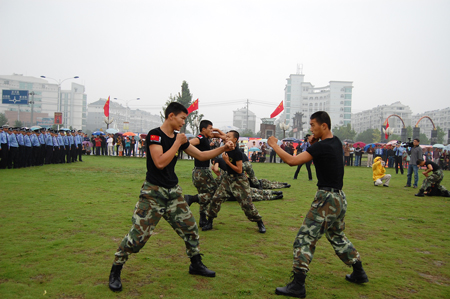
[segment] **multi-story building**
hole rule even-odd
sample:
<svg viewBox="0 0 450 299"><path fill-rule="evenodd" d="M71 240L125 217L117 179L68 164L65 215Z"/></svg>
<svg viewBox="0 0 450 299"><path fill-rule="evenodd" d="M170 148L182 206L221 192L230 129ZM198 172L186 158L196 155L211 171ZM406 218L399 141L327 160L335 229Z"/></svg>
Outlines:
<svg viewBox="0 0 450 299"><path fill-rule="evenodd" d="M84 86L72 82L71 90L61 90L61 111L58 111L58 92L59 88L58 84L49 83L47 80L39 78L17 74L11 75L0 75L0 90L28 90L30 95L29 99L34 101L34 104L23 105L7 104L0 104L0 112L5 114L8 119L9 125L14 125L15 121L19 120L26 126L32 126L38 124L52 124L51 120L54 118L54 112L63 112L63 126L85 130L86 120L86 105L87 97L84 91ZM50 118L50 123L46 123Z"/></svg>
<svg viewBox="0 0 450 299"><path fill-rule="evenodd" d="M443 109L428 111L422 113L416 114L412 116L412 126L415 126L418 120L424 116L428 116L433 122L436 127L440 127L446 134L444 137L444 143L447 143L447 135L450 128L450 107L446 107L448 108ZM431 137L431 133L433 126L430 120L423 118L418 125L420 128L420 132L425 134L429 140Z"/></svg>
<svg viewBox="0 0 450 299"><path fill-rule="evenodd" d="M412 124L412 112L409 106L405 105L398 101L392 104L388 105L380 105L371 109L356 113L352 114L352 119L351 126L354 131L358 134L369 129L376 129L380 130L385 121L387 117L394 114L400 116L403 120L406 127L411 126ZM394 130L393 134L400 136L403 125L402 121L397 117L389 117L389 127Z"/></svg>
<svg viewBox="0 0 450 299"><path fill-rule="evenodd" d="M330 81L328 86L320 87L316 87L309 82L304 82L304 74L291 74L287 80L285 88L285 97L284 102L286 123L290 125L296 113L303 113L303 116L307 118L316 111L326 111L330 115L332 127L341 126L351 123L351 114L353 81ZM308 126L304 126L303 131L298 131L294 132L294 137L301 139L308 130Z"/></svg>
<svg viewBox="0 0 450 299"><path fill-rule="evenodd" d="M109 126L109 128L114 128L122 132L130 131L137 133L146 133L151 129L160 126L162 122L159 115L154 115L148 112L138 109L132 110L114 101L110 101L110 115L109 120L113 122ZM106 99L99 99L99 100L88 105L87 130L94 131L102 129L104 132L107 126L105 122L104 110L104 106L106 102Z"/></svg>
<svg viewBox="0 0 450 299"><path fill-rule="evenodd" d="M247 129L251 130L254 134L255 133L256 123L256 114L248 110L249 109L245 107L240 109L233 111L233 125L243 131Z"/></svg>

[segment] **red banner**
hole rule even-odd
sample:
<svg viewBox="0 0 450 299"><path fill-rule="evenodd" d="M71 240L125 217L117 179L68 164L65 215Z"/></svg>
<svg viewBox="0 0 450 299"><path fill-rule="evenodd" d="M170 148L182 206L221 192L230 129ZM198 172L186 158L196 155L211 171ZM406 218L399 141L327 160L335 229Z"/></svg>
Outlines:
<svg viewBox="0 0 450 299"><path fill-rule="evenodd" d="M62 113L60 112L55 112L54 115L54 124L61 125L63 124L62 119Z"/></svg>
<svg viewBox="0 0 450 299"><path fill-rule="evenodd" d="M283 101L282 101L275 110L270 116L270 118L274 118L275 117L279 114L284 110L283 103Z"/></svg>
<svg viewBox="0 0 450 299"><path fill-rule="evenodd" d="M194 111L198 110L199 106L198 99L196 100L189 106L187 110L188 110L188 114L192 113Z"/></svg>
<svg viewBox="0 0 450 299"><path fill-rule="evenodd" d="M109 110L110 100L110 96L109 96L107 101L106 102L104 106L104 115L107 117L109 117Z"/></svg>

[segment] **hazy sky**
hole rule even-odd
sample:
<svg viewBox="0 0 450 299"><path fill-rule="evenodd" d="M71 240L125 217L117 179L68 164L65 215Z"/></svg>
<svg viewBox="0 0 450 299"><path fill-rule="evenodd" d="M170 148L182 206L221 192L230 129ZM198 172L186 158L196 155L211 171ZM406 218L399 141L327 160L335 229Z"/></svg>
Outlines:
<svg viewBox="0 0 450 299"><path fill-rule="evenodd" d="M232 111L245 106L246 99L250 101L249 109L259 117L267 117L284 98L284 89L288 76L296 72L297 64L302 64L306 82L310 82L317 87L326 86L332 80L353 81L353 112L358 112L375 106L399 101L410 106L414 113L450 107L447 85L450 79L450 1L379 0L375 1L302 1L298 0L256 1L173 0L157 1L71 0L0 0L0 75L16 73L38 77L42 75L58 79L81 76L75 81L85 85L89 103L109 96L127 100L140 97L141 101L131 101L128 106L158 113L170 94L177 94L181 89L182 80L186 80L194 99L199 98L200 112L217 125L232 124ZM63 83L63 89L70 88L69 80Z"/></svg>

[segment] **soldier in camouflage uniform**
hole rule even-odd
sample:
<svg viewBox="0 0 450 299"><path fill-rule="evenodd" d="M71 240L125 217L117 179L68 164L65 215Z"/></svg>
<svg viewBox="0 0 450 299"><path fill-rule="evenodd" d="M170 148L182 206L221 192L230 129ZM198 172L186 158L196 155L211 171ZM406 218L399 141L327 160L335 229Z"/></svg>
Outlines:
<svg viewBox="0 0 450 299"><path fill-rule="evenodd" d="M417 167L427 166L427 170L422 173L426 176L423 182L418 194L415 194L415 196L423 197L426 190L428 190L427 195L432 195L435 188L436 193L446 197L450 197L450 193L445 187L440 184L443 179L444 175L442 170L439 165L431 161L425 161L422 159L417 159ZM429 173L431 172L433 173L430 176Z"/></svg>
<svg viewBox="0 0 450 299"><path fill-rule="evenodd" d="M243 156L243 170L247 175L250 182L251 187L255 188L264 189L270 189L289 188L290 186L289 184L281 182L273 181L272 181L265 179L258 180L255 174L252 166L251 163L248 158L244 153Z"/></svg>
<svg viewBox="0 0 450 299"><path fill-rule="evenodd" d="M192 172L192 181L198 192L196 196L189 201L194 202L199 202L200 208L200 217L199 226L202 227L207 223L206 215L206 211L212 198L218 187L218 185L212 174L210 167L210 161L200 161L195 158L194 163L195 166ZM190 140L190 144L202 151L210 150L210 138L220 138L225 141L225 133L218 129L213 127L212 121L206 120L202 120L199 127L200 133L197 137Z"/></svg>
<svg viewBox="0 0 450 299"><path fill-rule="evenodd" d="M120 244L115 256L109 279L109 288L113 291L121 291L122 287L120 275L123 266L130 254L139 252L152 235L160 219L164 218L184 241L187 255L191 260L191 264L189 268L189 273L209 277L215 277L215 272L210 270L202 263L199 248L199 238L197 224L188 204L182 194L181 188L178 184L178 179L174 171L179 150L183 150L189 155L199 160L206 161L225 151L234 149L234 144L230 142L223 146L210 151L200 151L188 142L185 134L177 134L174 130L180 130L185 123L187 115L187 109L179 103L173 102L167 106L165 113L165 120L161 127L150 130L146 138L146 146L147 168L146 179L141 189L139 200L135 207L132 219L132 227Z"/></svg>
<svg viewBox="0 0 450 299"><path fill-rule="evenodd" d="M266 232L262 219L252 201L250 185L247 178L243 172L242 163L242 153L237 147L232 151L228 151L221 156L227 165L227 175L222 177L222 180L217 190L214 195L207 212L208 216L208 220L206 225L202 227L203 231L211 230L212 228L213 219L216 218L220 210L222 203L228 198L232 196L236 198L245 214L250 221L257 222L260 234ZM239 133L236 131L229 131L226 135L226 142L232 141L235 145L239 138Z"/></svg>
<svg viewBox="0 0 450 299"><path fill-rule="evenodd" d="M336 254L346 265L353 267L353 271L350 275L346 275L347 280L354 283L364 283L369 281L362 267L359 253L344 233L345 225L344 219L347 208L346 196L342 190L343 184L344 169L342 155L342 142L330 132L331 122L329 115L322 110L313 114L310 118L311 131L314 133L309 138L310 147L305 151L295 157L287 153L277 145L277 139L272 136L268 139L268 143L276 152L284 162L291 166L303 164L313 160L316 170L316 174L318 179L316 195L295 239L293 247L293 266L294 278L292 282L283 287L276 288L275 294L304 298L306 295L305 280L318 240L325 234Z"/></svg>

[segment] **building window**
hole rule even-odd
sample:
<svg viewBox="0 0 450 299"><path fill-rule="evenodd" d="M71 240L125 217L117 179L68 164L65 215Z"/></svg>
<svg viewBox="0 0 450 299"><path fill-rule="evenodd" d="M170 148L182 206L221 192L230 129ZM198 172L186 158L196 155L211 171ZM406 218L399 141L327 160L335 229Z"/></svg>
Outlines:
<svg viewBox="0 0 450 299"><path fill-rule="evenodd" d="M11 83L7 80L5 80L4 83L5 85L9 85Z"/></svg>
<svg viewBox="0 0 450 299"><path fill-rule="evenodd" d="M291 91L291 86L288 85L287 88L287 92L290 93Z"/></svg>
<svg viewBox="0 0 450 299"><path fill-rule="evenodd" d="M350 94L345 94L345 99L351 99L352 97L352 95Z"/></svg>
<svg viewBox="0 0 450 299"><path fill-rule="evenodd" d="M344 119L351 119L351 114L344 114Z"/></svg>
<svg viewBox="0 0 450 299"><path fill-rule="evenodd" d="M351 112L351 107L345 107L344 110L344 112ZM342 109L342 108L341 107L341 109Z"/></svg>
<svg viewBox="0 0 450 299"><path fill-rule="evenodd" d="M344 105L347 106L351 106L351 101L345 101Z"/></svg>

